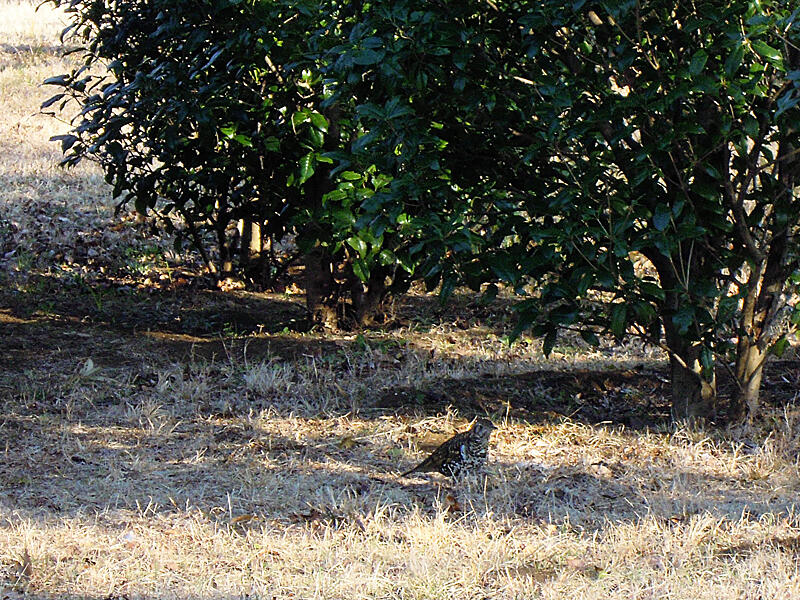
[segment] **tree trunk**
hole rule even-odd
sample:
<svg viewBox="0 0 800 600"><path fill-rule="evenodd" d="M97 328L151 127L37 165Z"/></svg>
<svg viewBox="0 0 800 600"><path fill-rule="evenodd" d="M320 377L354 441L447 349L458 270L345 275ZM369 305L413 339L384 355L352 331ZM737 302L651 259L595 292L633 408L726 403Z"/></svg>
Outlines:
<svg viewBox="0 0 800 600"><path fill-rule="evenodd" d="M327 329L338 329L339 321L337 312L339 296L334 275L334 264L329 252L322 246L318 246L304 256L304 279L306 295L306 305L311 315L313 321L322 325Z"/></svg>
<svg viewBox="0 0 800 600"><path fill-rule="evenodd" d="M260 260L262 251L262 242L261 225L249 219L239 219L238 226L240 237L240 263L242 267L247 268L252 262Z"/></svg>
<svg viewBox="0 0 800 600"><path fill-rule="evenodd" d="M711 381L704 379L700 373L699 362L695 363L692 368L686 368L678 358L672 357L670 361L671 365L671 389L672 401L671 414L674 422L684 421L697 422L713 415L716 399L716 378L712 377Z"/></svg>
<svg viewBox="0 0 800 600"><path fill-rule="evenodd" d="M227 235L226 226L223 224L218 224L217 229L217 234L220 259L220 276L224 278L232 275L233 271L233 249L235 245L235 241L230 239L230 236Z"/></svg>
<svg viewBox="0 0 800 600"><path fill-rule="evenodd" d="M704 376L700 358L700 345L687 343L676 329L670 318L665 318L664 322L665 336L670 353L672 406L671 413L673 421L678 422L683 421L696 422L712 416L715 411L717 399L716 376L713 372L710 377Z"/></svg>
<svg viewBox="0 0 800 600"><path fill-rule="evenodd" d="M304 274L306 297L306 305L314 322L321 324L326 328L335 330L339 328L339 303L341 291L336 281L336 266L333 255L327 247L320 245L321 241L331 239L330 227L322 224L323 198L332 188L332 182L330 176L331 166L327 164L320 164L306 184L304 196L307 208L312 216L304 231L298 236L318 244L304 256ZM339 142L339 123L340 113L339 108L335 105L325 110L325 115L329 122L329 128L322 147L327 151L336 150Z"/></svg>
<svg viewBox="0 0 800 600"><path fill-rule="evenodd" d="M759 395L764 366L770 348L783 334L787 312L783 309L789 305L782 291L790 272L786 259L789 243L788 231L784 230L773 237L769 249L761 263L751 270L748 282L749 291L744 301L740 326L741 333L738 341L735 371L737 390L731 400L729 412L730 421L752 420L757 416L760 406Z"/></svg>
<svg viewBox="0 0 800 600"><path fill-rule="evenodd" d="M774 221L775 227L762 255L753 257L755 265L751 267L747 283L748 292L744 300L740 325L741 334L737 346L735 372L738 388L731 401L729 415L732 421L753 420L758 414L760 407L760 389L765 361L771 347L785 333L791 305L784 292L789 275L798 267L798 259L790 251L797 242L792 230L783 224L784 220L777 216ZM794 191L800 177L800 159L792 142L795 133L787 131L782 136L778 149L778 178L784 188L773 205L777 214L791 215L797 209L793 205ZM794 65L800 65L800 51L792 49L790 53Z"/></svg>
<svg viewBox="0 0 800 600"><path fill-rule="evenodd" d="M365 284L352 274L354 281L351 287L351 293L353 313L353 319L357 327L363 327L375 324L382 311L382 307L387 291L386 278L388 274L387 269L375 267L370 274L369 281Z"/></svg>
<svg viewBox="0 0 800 600"><path fill-rule="evenodd" d="M738 388L731 400L729 414L731 421L740 421L746 418L753 419L757 414L759 409L760 389L767 350L762 348L749 337L742 337L738 344L735 371Z"/></svg>

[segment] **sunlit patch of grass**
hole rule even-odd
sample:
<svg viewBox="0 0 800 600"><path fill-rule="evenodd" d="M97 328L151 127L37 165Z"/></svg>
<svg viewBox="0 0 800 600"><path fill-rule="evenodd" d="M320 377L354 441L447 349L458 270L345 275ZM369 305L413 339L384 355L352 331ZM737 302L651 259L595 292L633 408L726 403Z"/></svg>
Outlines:
<svg viewBox="0 0 800 600"><path fill-rule="evenodd" d="M39 45L58 44L60 34L65 26L65 13L61 10L54 9L51 5L47 4L40 7L42 3L37 0L4 0L0 4L0 24L2 22L3 42L10 45Z"/></svg>
<svg viewBox="0 0 800 600"><path fill-rule="evenodd" d="M334 354L291 361L274 356L252 361L232 355L165 366L144 363L133 378L129 367L85 361L39 382L34 372L4 390L2 427L10 443L1 471L9 485L0 494L0 561L6 567L5 585L32 593L95 595L109 593L179 597L254 594L320 597L528 597L532 590L544 597L635 597L649 590L678 597L730 597L754 593L793 594L798 584L792 570L800 527L793 506L798 490L796 418L789 408L771 434L748 428L733 435L699 429L632 432L621 426L593 426L565 419L536 425L511 419L498 422L485 475L471 476L457 484L435 475L412 480L398 479L397 472L420 458L419 446L428 435L445 436L466 426L467 419L456 412L418 417L372 412L352 406L352 397L362 393L364 401L415 376L435 381L455 374L446 364L425 365L426 353L398 344L371 344L367 340ZM26 551L33 569L21 581L11 580ZM33 420L25 416L51 404L59 408Z"/></svg>

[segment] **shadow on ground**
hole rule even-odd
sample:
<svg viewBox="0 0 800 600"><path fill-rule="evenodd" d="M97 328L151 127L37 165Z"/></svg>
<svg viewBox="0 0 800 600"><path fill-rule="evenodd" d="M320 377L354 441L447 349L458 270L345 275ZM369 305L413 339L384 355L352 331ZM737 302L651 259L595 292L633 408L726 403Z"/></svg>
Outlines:
<svg viewBox="0 0 800 600"><path fill-rule="evenodd" d="M137 286L87 282L62 275L31 275L23 291L0 287L0 356L6 378L40 368L71 372L81 359L91 358L95 363L130 369L132 377L145 374L142 364L154 366L199 359L255 362L272 358L293 362L304 357L343 360L342 350L359 350L357 341L307 334L311 328L301 295L235 292L211 289L199 278L184 287ZM532 372L464 378L440 378L415 385L377 389L363 407L373 414L424 415L454 410L466 418L478 415L519 419L530 423L559 421L565 418L588 424L622 425L635 430L665 427L669 420L669 390L667 365L632 359L613 369L548 368L547 364ZM404 319L420 319L437 311L438 316L464 320L463 326L479 333L485 319L493 320L498 328L505 310L501 307L493 312L467 297L457 297L454 306L442 307L435 298L412 296L403 300ZM800 382L800 360L770 361L763 386L766 402L778 406L793 399ZM723 398L733 392L730 377L722 370L718 378ZM412 342L405 351L415 351Z"/></svg>
<svg viewBox="0 0 800 600"><path fill-rule="evenodd" d="M189 408L172 414L160 404L172 401L155 393L159 378L147 370L196 358L248 357L253 362L269 356L288 361L304 356L329 357L351 341L332 341L302 335L305 312L297 297L196 291L191 293L113 288L100 298L79 284L64 290L62 280L43 278L29 291L0 291L0 407L0 437L5 443L6 459L0 463L0 502L4 511L20 516L53 519L150 506L156 511L178 512L194 505L211 519L227 522L237 513L286 522L324 522L328 527L351 523L384 502L401 511L420 509L431 514L447 509L448 494L466 511L482 505L496 517L572 524L589 529L599 529L608 517L634 521L648 514L674 521L710 509L732 518L747 508L751 513L786 512L794 499L792 491L772 495L765 487L703 471L683 472L662 461L642 467L627 462L547 466L547 448L541 448L519 463L494 460L487 479L459 485L436 476L397 478L397 473L412 464L401 444L405 430L394 438L373 434L368 421L390 416L405 428L428 416L450 412L467 419L479 414L532 424L573 422L624 426L632 444L641 430L664 428L668 418L666 374L659 365L636 364L608 371L543 369L532 372L469 378L438 378L412 386L379 389L363 404L362 431L348 432L349 409L304 422L305 431L274 429L268 418L259 424L257 414L271 407L240 402L234 412L222 413L202 400L183 399ZM47 377L61 381L87 358L125 375L107 395L102 385L86 387L81 397L62 395L63 385L47 394ZM765 388L774 400L788 398L800 384L800 364L793 360L769 364Z"/></svg>

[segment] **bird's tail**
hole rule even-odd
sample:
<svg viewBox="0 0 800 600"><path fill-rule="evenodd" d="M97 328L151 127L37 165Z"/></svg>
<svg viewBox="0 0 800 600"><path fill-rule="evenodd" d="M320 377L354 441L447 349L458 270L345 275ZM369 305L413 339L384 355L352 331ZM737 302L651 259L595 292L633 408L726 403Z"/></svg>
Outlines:
<svg viewBox="0 0 800 600"><path fill-rule="evenodd" d="M415 467L401 474L399 477L405 477L417 471L418 466L415 466Z"/></svg>

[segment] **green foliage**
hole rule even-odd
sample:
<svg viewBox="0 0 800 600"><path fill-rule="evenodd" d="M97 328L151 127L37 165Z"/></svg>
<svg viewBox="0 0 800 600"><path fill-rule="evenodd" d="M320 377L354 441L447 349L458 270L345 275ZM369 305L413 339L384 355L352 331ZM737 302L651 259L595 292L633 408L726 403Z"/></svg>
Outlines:
<svg viewBox="0 0 800 600"><path fill-rule="evenodd" d="M430 289L441 283L444 296L462 279L479 286L478 272L456 256L468 256L484 246L473 221L486 203L510 207L501 182L511 179L518 156L504 138L509 130L523 125L525 115L499 100L505 85L523 87L505 74L506 56L519 54L520 39L507 15L490 11L482 4L433 2L421 8L418 4L402 1L364 4L342 42L333 47L325 74L335 91L333 100L353 114L356 136L346 154L333 156L343 168L381 174L380 183L366 197L356 198L357 227L391 251L392 257L372 245L371 262L396 260L408 272L425 279Z"/></svg>
<svg viewBox="0 0 800 600"><path fill-rule="evenodd" d="M667 347L674 365L697 377L694 393L714 380L714 356L731 356L735 338L741 388L752 388L766 350L783 348L781 322L791 311L791 275L797 271L798 181L800 174L800 10L778 0L676 3L663 0L452 3L436 0L421 5L407 1L298 3L230 0L160 0L107 4L89 0L50 0L74 11L73 32L87 40L86 67L51 81L84 106L73 131L61 138L68 165L84 157L99 158L117 193L143 210L178 211L197 240L207 228L220 234L232 219L251 218L276 238L291 230L312 264L320 263L313 296L333 309L346 293L369 309L383 293L402 290L417 276L446 295L461 281L493 298L501 281L520 294L518 333L530 327L551 350L562 328L578 329L589 344L603 331L620 338L632 333ZM99 78L89 72L101 62L110 70Z"/></svg>
<svg viewBox="0 0 800 600"><path fill-rule="evenodd" d="M67 166L87 158L99 162L122 205L132 202L139 212L156 212L171 232L176 219L184 224L175 231L179 241L188 236L210 264L215 258L223 272L235 267L231 236L234 222L258 224L262 237L274 242L292 233L301 253L315 253L305 268L337 276L324 284L323 300L333 306L352 293L353 304L360 298L357 286L368 287L373 305L389 291L406 288L416 265L395 248L409 245L415 233L402 211L389 215L392 227L370 219L390 178L371 165L334 168L334 160L347 161L351 140L363 145L363 131L354 118L355 103L334 98L332 86L323 84L322 75L337 54L330 49L358 25L359 10L346 2L280 2L228 0L161 0L107 3L90 0L49 0L72 15L72 23L63 34L85 42L83 65L69 74L50 78L46 83L63 88L42 107L77 101L81 108L69 133L59 137ZM353 57L353 63L365 69L379 52L374 47Z"/></svg>
<svg viewBox="0 0 800 600"><path fill-rule="evenodd" d="M377 223L400 214L416 227L420 241L406 251L420 254L419 273L433 281L454 276L478 289L482 284L503 281L528 298L519 304L519 332L530 327L552 349L559 329L577 328L591 344L602 331L620 337L633 333L669 348L674 364L704 379L713 381L713 355L729 356L738 337L740 355L749 345L760 351L781 339L775 318L786 301L787 281L799 264L795 237L800 217L797 195L800 118L800 11L782 2L647 2L501 2L476 5L433 2L422 8L407 2L368 4L332 67L341 95L356 99L355 116L363 132L353 145L350 159L393 177L377 200L361 206Z"/></svg>
<svg viewBox="0 0 800 600"><path fill-rule="evenodd" d="M530 60L525 67L537 100L530 113L537 141L529 147L529 182L536 190L520 206L530 217L514 228L519 250L529 240L538 240L532 254L544 254L548 260L519 261L527 278L541 282L538 299L522 312L521 323L543 333L565 325L598 324L620 337L631 329L657 341L662 327L675 330L683 340L718 352L727 350L728 339L739 334L737 312L751 288L748 272L766 259L771 247L798 226L797 169L780 167L795 162L794 149L798 143L798 84L800 24L784 3L708 2L678 5L654 1L643 3L543 3L522 19ZM796 248L786 247L777 263L783 284L797 264ZM634 259L643 256L650 260L652 273L635 268ZM603 302L582 302L590 297Z"/></svg>
<svg viewBox="0 0 800 600"><path fill-rule="evenodd" d="M46 83L61 87L63 91L43 104L45 108L73 98L82 106L70 133L59 137L65 154L64 165L72 165L85 158L99 161L121 204L132 203L140 213L156 211L171 230L174 214L186 224L178 236L189 235L201 249L211 242L226 246L229 224L244 219L261 225L264 238L278 240L291 229L306 200L305 184L313 173L328 123L319 111L321 99L320 81L301 43L321 17L296 2L243 2L239 0L156 0L110 3L87 0L51 0L72 15L72 22L63 35L85 42L83 65L69 74L51 78ZM227 258L219 247L222 262Z"/></svg>

